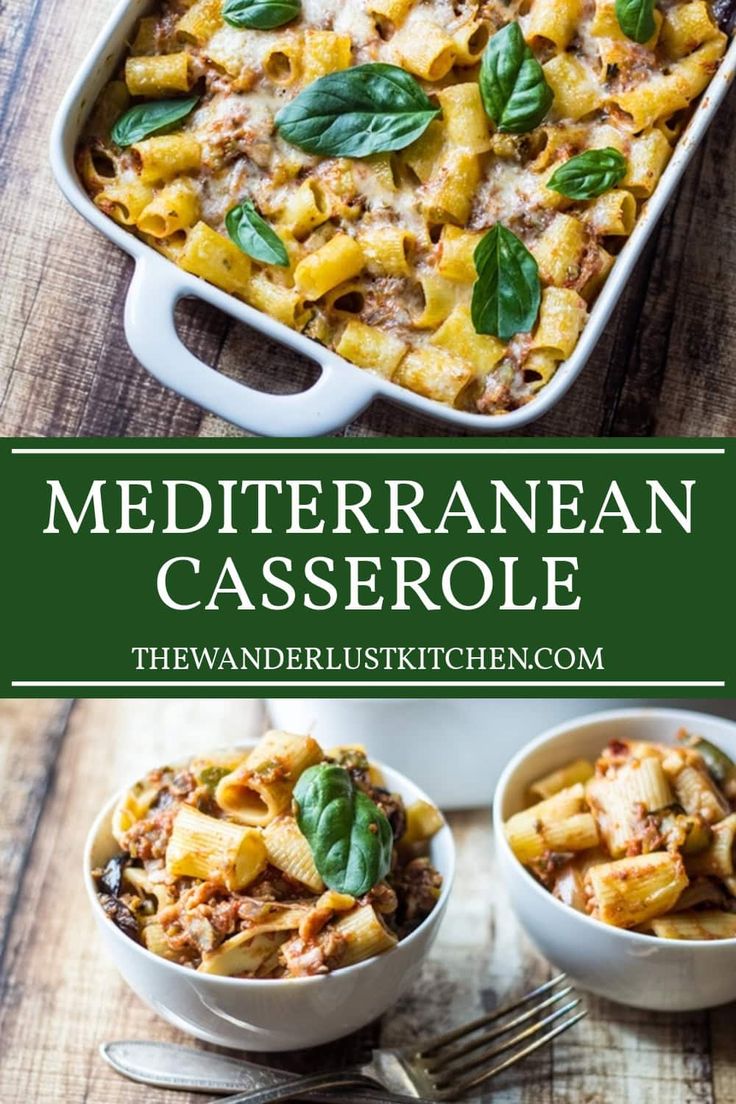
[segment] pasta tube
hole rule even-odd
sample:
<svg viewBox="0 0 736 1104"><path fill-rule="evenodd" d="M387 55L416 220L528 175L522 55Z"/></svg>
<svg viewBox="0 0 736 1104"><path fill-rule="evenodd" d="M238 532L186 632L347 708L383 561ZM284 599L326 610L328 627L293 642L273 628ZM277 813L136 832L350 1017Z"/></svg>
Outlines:
<svg viewBox="0 0 736 1104"><path fill-rule="evenodd" d="M282 815L273 820L263 831L263 837L266 848L268 862L316 893L323 893L324 883L315 866L312 853L306 840L299 829L293 816Z"/></svg>
<svg viewBox="0 0 736 1104"><path fill-rule="evenodd" d="M469 284L475 281L477 275L474 260L474 252L483 236L480 232L467 231L448 223L443 225L440 237L440 254L437 264L437 271L446 279Z"/></svg>
<svg viewBox="0 0 736 1104"><path fill-rule="evenodd" d="M189 231L179 262L182 268L191 273L204 279L228 292L243 295L250 286L251 270L251 261L233 242L216 232L201 220Z"/></svg>
<svg viewBox="0 0 736 1104"><path fill-rule="evenodd" d="M140 179L145 184L153 184L171 180L178 175L199 169L201 162L201 144L190 134L172 134L152 137L134 144L132 149L140 168Z"/></svg>
<svg viewBox="0 0 736 1104"><path fill-rule="evenodd" d="M736 843L736 813L732 813L717 823L712 827L710 844L703 850L687 857L687 872L692 875L712 875L725 880L736 874L736 868L734 862Z"/></svg>
<svg viewBox="0 0 736 1104"><path fill-rule="evenodd" d="M640 925L671 910L689 881L680 854L665 852L656 852L651 854L629 857L591 867L586 874L586 882L592 914L599 920L617 927L630 928Z"/></svg>
<svg viewBox="0 0 736 1104"><path fill-rule="evenodd" d="M594 767L588 760L579 758L552 772L535 781L529 788L530 795L539 800L550 798L561 791L577 784L587 782L594 774Z"/></svg>
<svg viewBox="0 0 736 1104"><path fill-rule="evenodd" d="M467 304L458 304L430 338L432 344L446 349L451 352L455 350L460 352L463 359L473 366L475 374L479 377L490 373L503 358L506 352L506 345L494 336L478 334L475 330L470 315L470 310Z"/></svg>
<svg viewBox="0 0 736 1104"><path fill-rule="evenodd" d="M529 808L512 816L505 825L506 837L511 848L519 861L525 864L533 863L549 852L576 852L598 845L598 830L594 818L584 807L584 787L578 783Z"/></svg>
<svg viewBox="0 0 736 1104"><path fill-rule="evenodd" d="M185 178L178 178L159 191L138 217L137 225L142 232L156 238L164 238L191 227L197 222L199 215L199 200L196 190L190 181Z"/></svg>
<svg viewBox="0 0 736 1104"><path fill-rule="evenodd" d="M129 92L132 96L161 97L180 91L188 91L191 85L190 58L187 52L173 54L132 57L127 59L125 67L125 81Z"/></svg>
<svg viewBox="0 0 736 1104"><path fill-rule="evenodd" d="M406 811L406 828L399 842L403 845L413 845L428 840L438 832L444 824L444 819L438 809L426 801L418 800L408 807Z"/></svg>
<svg viewBox="0 0 736 1104"><path fill-rule="evenodd" d="M586 791L587 801L600 826L601 834L611 855L617 857L625 853L630 842L637 837L637 828L641 820L641 813L649 813L671 805L674 799L660 759L655 757L645 757L620 769L614 777L597 776L588 783Z"/></svg>
<svg viewBox="0 0 736 1104"><path fill-rule="evenodd" d="M407 349L406 344L395 335L364 324L356 320L351 320L347 324L336 347L336 353L362 368L374 371L385 378L391 378Z"/></svg>
<svg viewBox="0 0 736 1104"><path fill-rule="evenodd" d="M248 825L265 826L290 807L292 790L302 772L323 758L319 745L311 737L294 735L280 731L271 731L266 734L243 764L220 781L215 794L218 805L231 816Z"/></svg>
<svg viewBox="0 0 736 1104"><path fill-rule="evenodd" d="M696 911L685 911L652 920L651 929L654 935L668 939L704 940L736 938L736 914L715 909L705 909Z"/></svg>
<svg viewBox="0 0 736 1104"><path fill-rule="evenodd" d="M394 379L417 393L449 403L453 403L474 374L472 366L462 358L440 348L422 347L410 351L401 362Z"/></svg>
<svg viewBox="0 0 736 1104"><path fill-rule="evenodd" d="M415 75L429 81L438 81L445 77L452 67L456 57L457 49L452 39L440 25L428 19L417 19L410 23L393 41L394 51L399 65Z"/></svg>
<svg viewBox="0 0 736 1104"><path fill-rule="evenodd" d="M349 235L340 233L333 236L325 245L299 262L294 272L295 285L307 300L316 300L337 285L358 275L365 262L364 254L359 244Z"/></svg>
<svg viewBox="0 0 736 1104"><path fill-rule="evenodd" d="M205 954L198 970L203 973L225 976L256 976L287 936L286 932L270 932L246 930L227 940L215 951Z"/></svg>
<svg viewBox="0 0 736 1104"><path fill-rule="evenodd" d="M397 944L397 938L387 928L371 905L363 905L343 916L334 925L336 932L344 941L345 945L340 961L340 966L349 966L391 949Z"/></svg>
<svg viewBox="0 0 736 1104"><path fill-rule="evenodd" d="M263 871L267 863L267 851L261 834L258 830L208 816L190 805L182 805L174 820L172 832L166 851L166 868L168 873L176 877L185 876L223 882L228 889L235 891L243 889Z"/></svg>
<svg viewBox="0 0 736 1104"><path fill-rule="evenodd" d="M688 760L687 752L677 749L666 756L663 766L670 780L677 799L688 814L701 816L708 824L712 824L726 817L730 811L728 803L703 766L697 766Z"/></svg>

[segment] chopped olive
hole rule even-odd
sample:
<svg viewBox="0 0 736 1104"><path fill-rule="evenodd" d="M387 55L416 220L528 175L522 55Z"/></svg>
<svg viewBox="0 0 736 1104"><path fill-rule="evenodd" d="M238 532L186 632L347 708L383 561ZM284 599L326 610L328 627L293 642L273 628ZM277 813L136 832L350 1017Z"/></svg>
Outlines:
<svg viewBox="0 0 736 1104"><path fill-rule="evenodd" d="M119 898L101 893L99 900L102 907L109 919L127 936L139 943L139 926L132 912Z"/></svg>
<svg viewBox="0 0 736 1104"><path fill-rule="evenodd" d="M710 774L719 785L723 785L736 774L736 766L729 756L705 738L698 736L689 735L684 741L687 746L697 751L703 759Z"/></svg>
<svg viewBox="0 0 736 1104"><path fill-rule="evenodd" d="M130 855L126 852L122 852L109 859L97 880L101 890L110 895L117 898L121 892L124 869L130 860Z"/></svg>
<svg viewBox="0 0 736 1104"><path fill-rule="evenodd" d="M677 803L673 804L657 811L653 814L657 821L658 827L668 846L676 848L690 854L703 850L709 845L711 838L711 831L706 822L698 814L690 815L686 813L682 806Z"/></svg>
<svg viewBox="0 0 736 1104"><path fill-rule="evenodd" d="M370 767L367 757L363 749L357 746L347 745L333 750L329 757L329 762L334 762L343 767L350 772L354 771L359 772L367 777Z"/></svg>
<svg viewBox="0 0 736 1104"><path fill-rule="evenodd" d="M736 28L736 0L714 0L712 7L714 16L720 29L730 35Z"/></svg>
<svg viewBox="0 0 736 1104"><path fill-rule="evenodd" d="M198 780L200 784L205 786L213 793L221 780L230 772L226 767L210 766L202 770Z"/></svg>

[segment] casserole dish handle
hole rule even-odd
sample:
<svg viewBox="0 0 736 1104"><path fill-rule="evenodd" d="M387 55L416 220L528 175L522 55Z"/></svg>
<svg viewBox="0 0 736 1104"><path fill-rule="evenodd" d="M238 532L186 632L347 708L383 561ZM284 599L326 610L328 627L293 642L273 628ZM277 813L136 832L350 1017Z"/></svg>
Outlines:
<svg viewBox="0 0 736 1104"><path fill-rule="evenodd" d="M156 256L138 258L125 305L125 334L133 354L160 382L243 429L264 436L311 436L329 433L346 425L364 409L375 395L375 388L368 373L348 365L331 363L327 349L319 379L306 391L285 395L264 393L214 370L188 350L176 331L174 312L178 299L191 295L191 289L178 281L169 264Z"/></svg>

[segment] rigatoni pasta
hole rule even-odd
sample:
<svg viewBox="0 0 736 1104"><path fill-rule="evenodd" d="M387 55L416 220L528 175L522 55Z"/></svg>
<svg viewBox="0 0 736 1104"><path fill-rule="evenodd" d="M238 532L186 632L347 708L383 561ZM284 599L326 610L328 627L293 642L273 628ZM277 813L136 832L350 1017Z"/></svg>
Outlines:
<svg viewBox="0 0 736 1104"><path fill-rule="evenodd" d="M250 21L225 0L162 0L140 23L116 79L103 89L78 148L78 169L85 187L101 210L189 272L334 350L353 364L442 404L493 416L532 402L576 347L593 302L669 159L692 104L709 83L726 48L712 3L702 0L667 0L653 10L654 33L644 42L624 30L614 0L471 1L452 8L440 0L352 0L334 10L297 4L273 22L271 12ZM328 114L313 120L312 147L283 127L283 115L309 95L332 110L337 98L321 94L322 80L390 69L423 120L398 140L343 151L320 147L335 129ZM497 226L509 230L535 265L540 304L514 323L490 321L474 303L499 285L484 282L475 250ZM533 64L533 80L520 99L538 96L542 109L519 122L498 117L485 90L485 62L514 27ZM253 203L264 226L281 237L288 264L244 254L229 236L228 214L245 202ZM591 193L566 193L555 188L554 175L583 154L619 156L621 169ZM166 109L191 98L190 108L127 142L116 127L133 110ZM360 115L363 140L381 134L383 124L359 97L351 110ZM501 281L515 279L504 261Z"/></svg>
<svg viewBox="0 0 736 1104"><path fill-rule="evenodd" d="M432 911L439 897L443 879L427 859L427 844L445 822L437 809L424 800L405 808L401 798L385 789L361 747L348 746L325 753L312 737L271 731L250 752L230 751L195 757L185 767L155 769L123 795L112 816L112 828L121 852L94 872L100 904L112 922L154 954L204 973L233 977L283 978L327 973L391 949ZM352 847L358 846L360 862L349 863Z"/></svg>
<svg viewBox="0 0 736 1104"><path fill-rule="evenodd" d="M676 745L617 739L604 749L595 764L579 758L533 782L529 789L529 806L506 820L505 835L515 856L564 904L610 925L670 939L736 938L736 766L724 752L702 738L680 731Z"/></svg>

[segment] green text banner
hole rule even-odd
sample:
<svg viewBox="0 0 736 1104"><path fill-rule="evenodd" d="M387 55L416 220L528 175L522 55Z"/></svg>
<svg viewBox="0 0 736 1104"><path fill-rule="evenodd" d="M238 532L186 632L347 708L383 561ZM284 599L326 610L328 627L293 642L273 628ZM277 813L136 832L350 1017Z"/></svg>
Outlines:
<svg viewBox="0 0 736 1104"><path fill-rule="evenodd" d="M3 695L248 695L383 696L442 695L733 696L736 692L731 628L734 618L732 493L736 444L722 440L426 440L214 441L5 440L1 445L6 561Z"/></svg>

